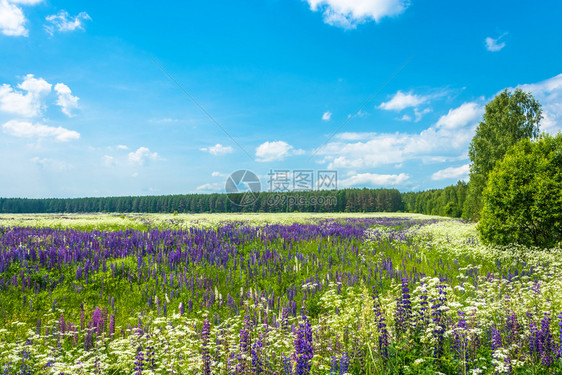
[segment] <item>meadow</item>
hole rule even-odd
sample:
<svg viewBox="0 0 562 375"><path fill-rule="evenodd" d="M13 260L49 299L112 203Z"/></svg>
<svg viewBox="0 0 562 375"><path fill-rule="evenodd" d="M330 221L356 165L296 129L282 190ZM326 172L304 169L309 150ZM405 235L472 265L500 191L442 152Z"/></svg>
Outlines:
<svg viewBox="0 0 562 375"><path fill-rule="evenodd" d="M561 372L562 304L561 248L539 249L516 246L494 247L481 245L474 224L435 216L387 214L220 214L198 215L148 214L0 215L0 370L4 374L432 374L552 374Z"/></svg>

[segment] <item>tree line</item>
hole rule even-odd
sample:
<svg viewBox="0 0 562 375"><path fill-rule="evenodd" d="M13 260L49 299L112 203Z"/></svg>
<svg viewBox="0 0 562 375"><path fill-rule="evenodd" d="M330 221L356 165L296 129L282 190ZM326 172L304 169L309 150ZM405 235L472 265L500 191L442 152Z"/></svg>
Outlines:
<svg viewBox="0 0 562 375"><path fill-rule="evenodd" d="M328 191L320 191L275 193L263 192L250 197L245 197L241 194L234 195L220 194L201 194L150 196L97 197L88 198L48 199L0 198L0 213L78 213L101 212L190 213L266 212L396 212L404 210L402 195L397 189L365 189L347 189ZM244 204L237 204L232 202L240 202Z"/></svg>
<svg viewBox="0 0 562 375"><path fill-rule="evenodd" d="M0 213L84 213L101 212L124 213L136 212L149 213L208 213L253 212L405 212L456 217L461 217L462 209L467 193L467 184L459 181L456 185L449 186L443 189L435 189L426 191L401 193L396 189L345 189L334 191L293 192L285 193L259 193L243 206L232 202L241 201L242 195L212 194L198 194L154 196L94 197L90 198L46 199L0 198Z"/></svg>

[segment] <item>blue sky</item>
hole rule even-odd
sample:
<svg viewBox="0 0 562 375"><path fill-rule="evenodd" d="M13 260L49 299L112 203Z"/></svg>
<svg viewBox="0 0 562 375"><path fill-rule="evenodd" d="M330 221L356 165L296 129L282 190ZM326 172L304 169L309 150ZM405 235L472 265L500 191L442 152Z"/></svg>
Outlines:
<svg viewBox="0 0 562 375"><path fill-rule="evenodd" d="M148 2L95 2L40 0L0 0L0 197L68 197L222 192L227 174L239 169L250 169L260 176L265 190L269 170L337 170L339 187L394 187L404 191L443 187L468 176L467 148L487 101L504 88L521 87L535 94L544 107L543 131L555 132L562 128L562 2L480 1L469 2L398 0L300 0ZM213 121L171 80L158 64L208 112Z"/></svg>

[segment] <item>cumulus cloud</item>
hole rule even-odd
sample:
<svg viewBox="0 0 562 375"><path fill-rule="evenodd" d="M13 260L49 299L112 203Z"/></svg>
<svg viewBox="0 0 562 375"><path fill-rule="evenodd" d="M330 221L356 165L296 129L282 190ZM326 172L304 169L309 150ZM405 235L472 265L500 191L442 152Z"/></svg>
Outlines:
<svg viewBox="0 0 562 375"><path fill-rule="evenodd" d="M81 12L77 15L73 17L70 16L67 11L61 10L58 14L54 15L50 15L45 18L48 23L45 27L46 31L50 34L53 35L55 31L64 32L68 32L78 30L82 30L85 28L83 26L85 21L92 19L86 12Z"/></svg>
<svg viewBox="0 0 562 375"><path fill-rule="evenodd" d="M402 185L409 180L409 175L403 173L399 174L386 174L364 173L360 173L340 181L340 185L343 187L362 186L366 185L375 186L393 186Z"/></svg>
<svg viewBox="0 0 562 375"><path fill-rule="evenodd" d="M17 5L34 5L42 1L40 0L0 0L0 32L8 36L22 36L27 37L29 33L25 25L27 21L20 6Z"/></svg>
<svg viewBox="0 0 562 375"><path fill-rule="evenodd" d="M432 180L457 179L461 179L465 180L469 178L468 177L470 166L468 163L459 167L449 167L438 171L434 173L431 177Z"/></svg>
<svg viewBox="0 0 562 375"><path fill-rule="evenodd" d="M28 117L35 117L40 115L45 107L44 100L51 91L52 85L42 78L35 78L33 74L27 74L21 84L17 84L17 89L7 84L0 85L0 110L6 112Z"/></svg>
<svg viewBox="0 0 562 375"><path fill-rule="evenodd" d="M561 74L537 83L529 84L525 84L517 86L523 90L532 93L535 97L543 106L543 118L541 122L541 129L550 132L562 131L562 74Z"/></svg>
<svg viewBox="0 0 562 375"><path fill-rule="evenodd" d="M294 155L299 155L304 153L304 151L295 149L290 145L283 141L275 141L271 142L266 142L262 144L256 148L256 160L260 162L266 162L282 160L289 156Z"/></svg>
<svg viewBox="0 0 562 375"><path fill-rule="evenodd" d="M379 22L382 18L399 15L409 6L409 0L307 0L312 11L322 11L324 22L331 25L348 29L354 29L359 24L372 20Z"/></svg>
<svg viewBox="0 0 562 375"><path fill-rule="evenodd" d="M75 96L71 95L71 91L69 87L62 83L57 83L54 88L58 98L57 103L61 108L62 112L69 117L73 116L71 112L74 109L78 108L78 102L79 98Z"/></svg>
<svg viewBox="0 0 562 375"><path fill-rule="evenodd" d="M3 131L7 134L18 137L29 138L53 138L58 141L63 142L67 142L81 138L78 132L66 129L62 127L53 127L41 124L35 124L25 121L12 120L2 124Z"/></svg>
<svg viewBox="0 0 562 375"><path fill-rule="evenodd" d="M202 151L207 152L213 155L217 156L229 154L233 152L234 151L232 147L230 146L224 146L220 144L216 144L215 146L211 146L199 149Z"/></svg>
<svg viewBox="0 0 562 375"><path fill-rule="evenodd" d="M128 157L129 161L133 163L141 166L145 165L148 161L158 159L158 153L156 152L151 152L149 148L145 147L140 147L134 152L129 152Z"/></svg>
<svg viewBox="0 0 562 375"><path fill-rule="evenodd" d="M394 96L387 102L383 102L377 107L384 110L402 111L401 110L412 107L417 107L422 104L428 101L430 97L426 96L417 95L410 93L405 93L399 90L398 90Z"/></svg>
<svg viewBox="0 0 562 375"><path fill-rule="evenodd" d="M122 150L127 150L129 149L128 146L124 145L117 145L117 149Z"/></svg>
<svg viewBox="0 0 562 375"><path fill-rule="evenodd" d="M327 121L329 121L331 119L332 113L328 111L326 112L322 115L322 120Z"/></svg>
<svg viewBox="0 0 562 375"><path fill-rule="evenodd" d="M446 115L441 116L436 125L439 128L455 129L461 127L463 127L472 122L473 122L482 116L484 112L484 107L478 103L472 102L462 104L459 108L450 109Z"/></svg>
<svg viewBox="0 0 562 375"><path fill-rule="evenodd" d="M508 34L506 33L503 34L496 38L488 37L485 40L485 44L486 48L488 51L495 52L499 51L505 47L506 43L500 40Z"/></svg>
<svg viewBox="0 0 562 375"><path fill-rule="evenodd" d="M476 116L469 121L469 116L460 116L468 108L473 108L472 104L450 110L451 116L445 117L439 125L436 124L418 133L343 133L337 136L334 141L317 150L316 154L324 157L322 162L328 163L328 168L333 169L338 168L361 169L378 167L384 165L393 165L410 160L421 160L425 162L432 162L452 160L457 160L459 154L465 150L473 135L477 120Z"/></svg>

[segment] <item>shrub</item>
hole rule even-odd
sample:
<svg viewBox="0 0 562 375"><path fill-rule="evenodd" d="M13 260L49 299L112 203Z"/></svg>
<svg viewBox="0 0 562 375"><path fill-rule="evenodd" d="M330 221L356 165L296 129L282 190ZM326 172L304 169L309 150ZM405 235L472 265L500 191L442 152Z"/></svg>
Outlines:
<svg viewBox="0 0 562 375"><path fill-rule="evenodd" d="M555 136L543 135L537 141L523 140L511 148L501 162L497 164L491 173L483 195L484 205L481 221L478 226L483 242L504 245L515 243L523 244L529 246L552 247L562 242L562 133Z"/></svg>

